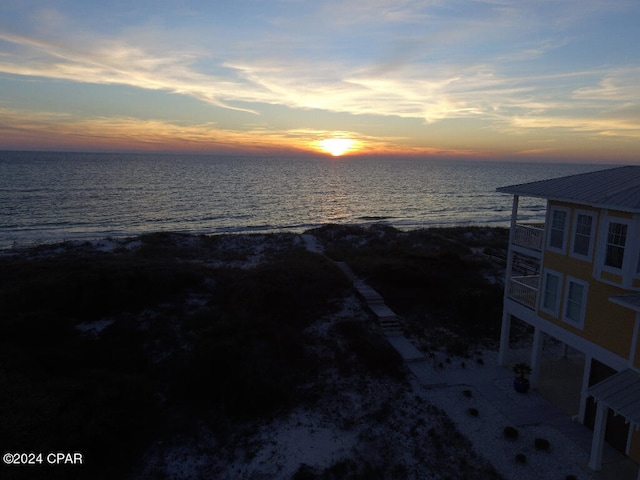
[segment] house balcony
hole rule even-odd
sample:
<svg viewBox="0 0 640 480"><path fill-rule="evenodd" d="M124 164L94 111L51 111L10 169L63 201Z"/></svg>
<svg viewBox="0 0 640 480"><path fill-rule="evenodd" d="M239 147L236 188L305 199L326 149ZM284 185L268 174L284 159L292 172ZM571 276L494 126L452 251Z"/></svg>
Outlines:
<svg viewBox="0 0 640 480"><path fill-rule="evenodd" d="M521 276L511 277L508 287L507 297L531 309L535 309L536 302L539 283L539 275L532 275L528 276Z"/></svg>
<svg viewBox="0 0 640 480"><path fill-rule="evenodd" d="M515 227L512 244L538 252L542 252L544 233L544 223L537 223L535 224L517 224Z"/></svg>

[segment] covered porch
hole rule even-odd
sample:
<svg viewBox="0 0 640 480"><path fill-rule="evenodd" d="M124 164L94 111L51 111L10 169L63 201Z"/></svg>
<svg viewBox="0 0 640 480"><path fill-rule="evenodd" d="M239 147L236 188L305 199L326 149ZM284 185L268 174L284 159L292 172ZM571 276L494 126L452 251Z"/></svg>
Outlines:
<svg viewBox="0 0 640 480"><path fill-rule="evenodd" d="M529 363L532 368L530 379L533 390L559 408L575 422L575 428L582 428L586 430L582 446L589 454L588 466L594 473L595 478L603 480L640 480L639 464L629 457L632 435L638 436L640 417L640 373L635 370L625 369L622 363L607 357L607 362L623 370L618 372L595 359L602 358L601 353L590 349L575 339L563 336L561 332L549 331L537 321L530 322L512 316L508 321L508 330L516 331L511 339L513 349L508 347L510 340L502 338L506 348L500 352L500 364L510 368L516 363L523 362ZM634 444L634 452L638 446L636 437ZM528 320L532 320L534 316L532 311ZM629 372L620 378L624 371Z"/></svg>
<svg viewBox="0 0 640 480"><path fill-rule="evenodd" d="M621 415L629 425L629 430L626 450L625 454L629 454L632 435L639 430L640 420L640 373L631 369L626 369L587 389L587 394L595 399L597 407L589 466L596 471L601 470L607 424L610 410L615 415ZM637 478L640 480L640 467L637 472Z"/></svg>

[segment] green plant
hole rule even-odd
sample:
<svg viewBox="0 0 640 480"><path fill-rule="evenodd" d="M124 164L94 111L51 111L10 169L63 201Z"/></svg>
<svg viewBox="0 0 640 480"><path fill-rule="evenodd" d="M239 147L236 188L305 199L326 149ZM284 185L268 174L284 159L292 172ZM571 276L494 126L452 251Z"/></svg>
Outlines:
<svg viewBox="0 0 640 480"><path fill-rule="evenodd" d="M527 374L528 376L531 372L531 367L525 362L521 362L514 365L513 369L514 373L520 378L525 380Z"/></svg>
<svg viewBox="0 0 640 480"><path fill-rule="evenodd" d="M505 437L506 438L514 440L518 438L519 433L517 429L511 426L508 426L504 428L503 433Z"/></svg>
<svg viewBox="0 0 640 480"><path fill-rule="evenodd" d="M468 412L471 416L475 417L479 417L479 411L475 408L472 407L468 409Z"/></svg>
<svg viewBox="0 0 640 480"><path fill-rule="evenodd" d="M516 462L522 464L526 464L527 460L526 455L522 453L518 453L515 457Z"/></svg>
<svg viewBox="0 0 640 480"><path fill-rule="evenodd" d="M541 438L535 438L534 443L535 449L537 450L541 450L548 451L550 448L550 443L547 439Z"/></svg>

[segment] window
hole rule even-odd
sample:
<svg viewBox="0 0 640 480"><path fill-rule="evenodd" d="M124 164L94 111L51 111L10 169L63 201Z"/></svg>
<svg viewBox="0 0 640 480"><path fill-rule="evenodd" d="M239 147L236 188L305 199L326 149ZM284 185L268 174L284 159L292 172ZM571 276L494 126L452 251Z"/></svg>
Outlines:
<svg viewBox="0 0 640 480"><path fill-rule="evenodd" d="M577 214L575 223L575 227L573 241L573 253L577 255L586 257L590 256L591 248L591 242L593 227L593 216L588 214Z"/></svg>
<svg viewBox="0 0 640 480"><path fill-rule="evenodd" d="M541 309L546 312L555 316L558 316L559 306L559 301L561 280L561 276L558 274L546 271L544 276L543 289L543 293Z"/></svg>
<svg viewBox="0 0 640 480"><path fill-rule="evenodd" d="M551 221L548 244L551 249L560 250L564 250L565 238L565 233L568 215L566 210L555 209L551 211Z"/></svg>
<svg viewBox="0 0 640 480"><path fill-rule="evenodd" d="M624 257L624 253L627 235L627 225L622 223L610 222L608 230L606 245L605 265L619 269L622 268Z"/></svg>
<svg viewBox="0 0 640 480"><path fill-rule="evenodd" d="M583 326L587 294L587 284L577 279L569 278L567 283L563 320L567 322L575 325L581 328Z"/></svg>

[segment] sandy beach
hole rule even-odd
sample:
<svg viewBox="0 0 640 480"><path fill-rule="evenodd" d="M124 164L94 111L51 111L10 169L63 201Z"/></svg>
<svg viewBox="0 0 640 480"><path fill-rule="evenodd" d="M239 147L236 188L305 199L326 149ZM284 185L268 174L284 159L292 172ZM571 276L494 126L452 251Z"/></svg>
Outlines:
<svg viewBox="0 0 640 480"><path fill-rule="evenodd" d="M461 324L437 303L419 302L430 282L395 261L400 257L412 265L447 261L453 275L459 267L489 292L501 289L500 247L506 233L500 229L442 229L406 233L382 226L370 228L327 227L307 234L196 236L167 234L57 245L2 253L6 272L27 266L23 288L42 289L48 270L65 264L72 273L96 267L102 279L97 284L112 292L167 275L171 277L125 298L128 306L94 303L91 310L75 309L73 319L62 323L71 339L70 355L83 355L100 368L114 369L139 379L136 402L118 390L116 376L104 377L114 390L112 398L131 408L130 413L110 412L124 422L132 413L139 422L111 433L106 424L96 424L107 435L133 435L136 455L111 469L132 478L186 479L191 478L249 479L360 478L454 479L537 478L544 469L546 478L594 478L586 468L586 452L548 424L518 426L518 439L504 438L504 428L513 425L499 405L470 380L486 382L508 402L546 402L536 392L523 397L510 390L511 372L497 367L494 329L489 325ZM387 290L384 283L375 284L397 312L402 337L418 354L408 360L386 335L378 319L354 285L354 280L376 283L376 275L366 273L371 264L395 285L405 273L418 284ZM74 410L67 379L48 387L24 364L6 362L8 374L26 379L18 386L28 395L32 388L50 388L56 407ZM87 342L99 350L107 342L130 360L104 366L104 360L93 359L82 346ZM4 326L22 359L32 351L21 345L21 338L33 335L12 323ZM48 415L35 399L30 406L16 407L12 389L4 394L3 404L25 413L34 408L38 418ZM89 387L77 386L73 394L98 408L105 408ZM79 428L74 448L93 448L101 442ZM249 384L238 384L224 376L220 368L235 372L239 364ZM256 320L265 324L253 333L252 306L275 314ZM28 433L48 438L51 426L32 424ZM533 445L538 437L548 440L551 448L542 450ZM350 279L336 265L347 262L353 269ZM245 394L223 393L220 388L240 388ZM31 440L9 436L17 447ZM73 295L91 297L76 284ZM247 326L240 330L225 322L232 320ZM74 473L96 475L90 466ZM93 373L83 370L72 383ZM350 260L356 251L367 261ZM144 270L148 276L126 280ZM138 408L144 408L149 418L137 415ZM473 331L485 332L469 342ZM20 470L6 470L18 479ZM222 331L233 336L219 340ZM271 386L277 377L282 387ZM108 272L115 261L115 273Z"/></svg>

